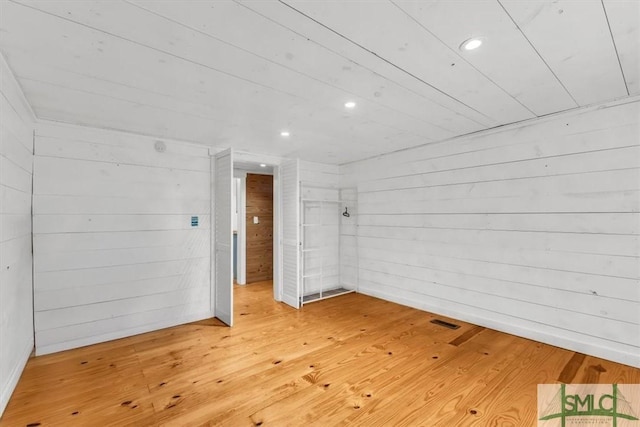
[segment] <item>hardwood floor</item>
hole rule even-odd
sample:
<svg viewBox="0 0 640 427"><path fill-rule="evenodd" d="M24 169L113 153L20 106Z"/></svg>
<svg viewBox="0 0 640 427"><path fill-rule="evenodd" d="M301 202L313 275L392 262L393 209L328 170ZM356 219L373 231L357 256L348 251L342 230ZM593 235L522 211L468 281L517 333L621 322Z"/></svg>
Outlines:
<svg viewBox="0 0 640 427"><path fill-rule="evenodd" d="M213 425L244 426L323 425L536 426L536 384L541 383L640 383L640 370L565 350L357 294L350 294L310 304L298 311L272 300L271 281L236 288L235 325L231 330L212 319L87 347L31 359L6 410L0 426ZM436 317L462 325L453 331L429 322Z"/></svg>

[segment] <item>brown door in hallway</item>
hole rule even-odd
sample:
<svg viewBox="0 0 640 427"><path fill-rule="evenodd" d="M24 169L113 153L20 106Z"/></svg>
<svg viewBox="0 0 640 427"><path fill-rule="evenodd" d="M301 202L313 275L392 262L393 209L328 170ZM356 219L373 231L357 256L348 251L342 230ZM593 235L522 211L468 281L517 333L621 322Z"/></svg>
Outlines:
<svg viewBox="0 0 640 427"><path fill-rule="evenodd" d="M246 284L273 279L273 177L269 175L247 174L246 183ZM257 223L253 220L257 217Z"/></svg>

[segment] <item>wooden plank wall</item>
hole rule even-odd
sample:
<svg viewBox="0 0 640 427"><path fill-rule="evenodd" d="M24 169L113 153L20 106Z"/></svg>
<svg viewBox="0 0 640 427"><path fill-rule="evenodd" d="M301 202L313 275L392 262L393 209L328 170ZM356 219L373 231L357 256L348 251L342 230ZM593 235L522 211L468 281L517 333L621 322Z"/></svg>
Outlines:
<svg viewBox="0 0 640 427"><path fill-rule="evenodd" d="M0 415L1 415L16 385L33 347L32 263L31 218L32 200L31 196L33 169L33 135L35 120L33 113L4 58L0 54Z"/></svg>
<svg viewBox="0 0 640 427"><path fill-rule="evenodd" d="M273 279L273 176L248 173L246 177L246 284ZM259 224L253 224L253 216L259 217Z"/></svg>
<svg viewBox="0 0 640 427"><path fill-rule="evenodd" d="M36 129L35 153L34 207L35 337L37 355L109 340L204 318L211 316L210 281L210 159L207 147L83 127L44 123ZM198 216L197 228L191 225L191 216ZM156 143L164 144L165 150L156 150Z"/></svg>
<svg viewBox="0 0 640 427"><path fill-rule="evenodd" d="M571 349L636 366L640 366L640 193L640 101L638 97L569 113L394 153L342 166L343 187L358 187L358 217L359 291L371 295Z"/></svg>

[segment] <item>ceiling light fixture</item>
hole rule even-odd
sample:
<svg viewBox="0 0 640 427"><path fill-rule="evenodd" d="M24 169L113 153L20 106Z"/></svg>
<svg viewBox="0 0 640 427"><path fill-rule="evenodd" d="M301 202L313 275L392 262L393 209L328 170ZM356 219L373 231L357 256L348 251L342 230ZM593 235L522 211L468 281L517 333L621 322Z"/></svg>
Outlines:
<svg viewBox="0 0 640 427"><path fill-rule="evenodd" d="M283 131L279 134L284 137L288 137L290 136L290 132L288 131Z"/></svg>
<svg viewBox="0 0 640 427"><path fill-rule="evenodd" d="M351 109L355 108L356 104L355 102L351 101L347 102L344 105L346 108Z"/></svg>
<svg viewBox="0 0 640 427"><path fill-rule="evenodd" d="M464 51L468 51L476 49L481 46L483 42L481 38L475 37L464 41L460 46L460 49Z"/></svg>
<svg viewBox="0 0 640 427"><path fill-rule="evenodd" d="M266 166L267 165L263 163L259 165L261 166L259 167L265 168Z"/></svg>

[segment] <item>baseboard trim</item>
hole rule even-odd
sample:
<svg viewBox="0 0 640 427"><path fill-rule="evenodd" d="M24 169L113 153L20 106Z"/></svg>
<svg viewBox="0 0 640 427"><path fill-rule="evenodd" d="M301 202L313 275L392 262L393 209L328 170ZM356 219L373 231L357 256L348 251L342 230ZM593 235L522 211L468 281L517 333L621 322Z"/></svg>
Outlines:
<svg viewBox="0 0 640 427"><path fill-rule="evenodd" d="M22 350L19 356L18 363L13 368L5 384L2 384L2 391L0 394L0 417L2 416L19 380L28 360L33 350L33 342L31 338L28 343Z"/></svg>
<svg viewBox="0 0 640 427"><path fill-rule="evenodd" d="M105 342L163 329L193 322L213 317L208 309L206 311L194 314L143 325L134 328L103 334L96 336L85 337L75 340L41 346L36 345L36 356L44 355Z"/></svg>

